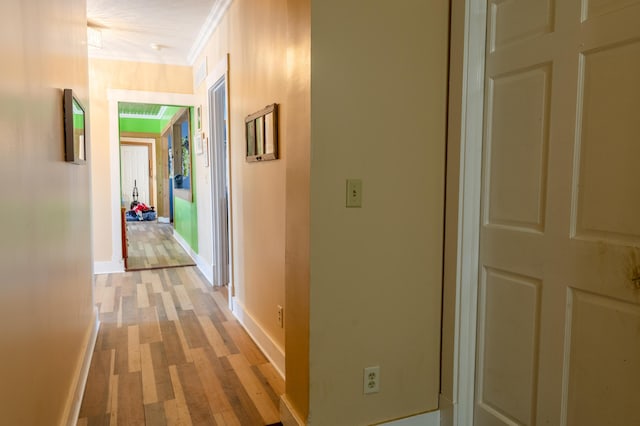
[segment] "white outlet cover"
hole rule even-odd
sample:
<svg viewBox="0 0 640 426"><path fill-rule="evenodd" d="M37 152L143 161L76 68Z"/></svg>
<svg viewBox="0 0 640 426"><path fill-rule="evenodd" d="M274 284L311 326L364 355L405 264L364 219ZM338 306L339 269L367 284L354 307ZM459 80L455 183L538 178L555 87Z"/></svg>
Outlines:
<svg viewBox="0 0 640 426"><path fill-rule="evenodd" d="M376 393L380 391L380 366L372 366L364 368L363 381L363 390L364 394L369 394Z"/></svg>

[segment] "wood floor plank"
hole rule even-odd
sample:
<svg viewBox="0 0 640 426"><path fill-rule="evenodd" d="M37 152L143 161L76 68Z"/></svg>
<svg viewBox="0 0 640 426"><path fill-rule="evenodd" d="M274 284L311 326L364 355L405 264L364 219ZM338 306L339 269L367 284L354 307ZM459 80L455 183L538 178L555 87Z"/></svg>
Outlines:
<svg viewBox="0 0 640 426"><path fill-rule="evenodd" d="M264 363L257 366L263 375L267 380L274 391L277 395L281 395L285 393L285 382L283 378L277 371L274 366L270 363Z"/></svg>
<svg viewBox="0 0 640 426"><path fill-rule="evenodd" d="M170 375L176 398L175 399L175 409L172 409L172 421L177 421L177 424L188 426L192 425L191 417L189 411L183 389L176 366L172 364L169 368Z"/></svg>
<svg viewBox="0 0 640 426"><path fill-rule="evenodd" d="M127 327L128 333L127 347L128 349L128 372L137 372L141 371L140 346L140 340L139 338L140 334L138 325L134 325Z"/></svg>
<svg viewBox="0 0 640 426"><path fill-rule="evenodd" d="M137 307L140 308L145 308L149 307L149 298L147 292L146 285L142 283L138 283L140 284L137 284Z"/></svg>
<svg viewBox="0 0 640 426"><path fill-rule="evenodd" d="M146 405L158 402L157 391L155 381L155 377L152 359L150 345L148 344L141 344L140 347L141 373L143 398L143 403Z"/></svg>
<svg viewBox="0 0 640 426"><path fill-rule="evenodd" d="M106 350L104 351L97 351L93 353L82 406L80 412L80 417L92 417L106 413L109 394L109 381L111 364L112 350Z"/></svg>
<svg viewBox="0 0 640 426"><path fill-rule="evenodd" d="M178 321L178 316L176 310L176 306L170 292L164 292L161 293L166 316L169 321Z"/></svg>
<svg viewBox="0 0 640 426"><path fill-rule="evenodd" d="M238 322L237 320L224 322L223 325L236 345L245 356L251 365L257 365L263 363L268 362L265 357Z"/></svg>
<svg viewBox="0 0 640 426"><path fill-rule="evenodd" d="M139 316L140 320L139 324L140 338L140 343L150 343L163 340L162 339L156 307L139 308Z"/></svg>
<svg viewBox="0 0 640 426"><path fill-rule="evenodd" d="M165 353L168 365L176 365L186 363L187 361L180 338L178 334L176 322L174 321L167 321L160 324Z"/></svg>
<svg viewBox="0 0 640 426"><path fill-rule="evenodd" d="M221 293L220 291L215 291L211 294L219 307L223 307L227 308L228 306L227 300L225 298ZM229 309L225 309L222 311L227 321L235 321L236 319L233 315L233 314Z"/></svg>
<svg viewBox="0 0 640 426"><path fill-rule="evenodd" d="M117 426L118 404L118 397L119 375L112 375L110 382L110 400L108 413L110 418L110 426Z"/></svg>
<svg viewBox="0 0 640 426"><path fill-rule="evenodd" d="M209 408L209 404L197 370L194 364L190 363L176 366L186 403L188 407L192 422L196 425L215 425L216 423L212 414Z"/></svg>
<svg viewBox="0 0 640 426"><path fill-rule="evenodd" d="M179 305L182 310L192 310L193 308L191 301L184 285L178 285L174 286L174 290L177 297Z"/></svg>
<svg viewBox="0 0 640 426"><path fill-rule="evenodd" d="M209 343L200 323L197 318L194 311L190 310L178 312L179 321L183 330L189 348L203 347Z"/></svg>
<svg viewBox="0 0 640 426"><path fill-rule="evenodd" d="M145 417L145 421L147 426L167 426L167 421L164 410L164 405L161 401L153 404L148 404L144 406Z"/></svg>
<svg viewBox="0 0 640 426"><path fill-rule="evenodd" d="M192 349L192 356L194 360L194 364L204 387L211 412L215 414L220 414L226 411L233 411L219 378L215 373L213 363L218 362L216 356L207 355L205 348Z"/></svg>
<svg viewBox="0 0 640 426"><path fill-rule="evenodd" d="M216 328L211 321L210 317L202 316L198 316L198 321L199 321L207 339L210 345L213 349L218 357L225 356L230 354L229 350L227 346L218 332Z"/></svg>
<svg viewBox="0 0 640 426"><path fill-rule="evenodd" d="M117 420L119 425L136 426L145 426L143 405L138 402L143 400L142 391L141 372L130 372L130 373L119 374L118 393Z"/></svg>
<svg viewBox="0 0 640 426"><path fill-rule="evenodd" d="M266 424L272 424L279 421L279 413L269 395L266 391L260 380L256 376L251 368L251 366L243 354L235 354L227 357L244 388L262 417Z"/></svg>
<svg viewBox="0 0 640 426"><path fill-rule="evenodd" d="M281 393L276 393L276 392L270 382L265 376L260 369L259 366L254 365L250 366L250 367L254 375L260 382L266 394L269 398L271 400L271 404L275 407L279 407Z"/></svg>
<svg viewBox="0 0 640 426"><path fill-rule="evenodd" d="M101 315L103 313L113 312L115 305L115 287L104 287L100 295L99 300L97 296L96 299L101 301L100 311Z"/></svg>
<svg viewBox="0 0 640 426"><path fill-rule="evenodd" d="M266 424L253 402L242 385L227 357L219 358L221 371L217 371L216 374L223 379L222 381L225 393L241 425L257 425ZM214 369L218 370L218 367L214 365Z"/></svg>
<svg viewBox="0 0 640 426"><path fill-rule="evenodd" d="M184 330L180 321L176 321L175 324L181 347L183 351L186 361L187 362L192 362L191 354L189 350L189 346L185 335Z"/></svg>

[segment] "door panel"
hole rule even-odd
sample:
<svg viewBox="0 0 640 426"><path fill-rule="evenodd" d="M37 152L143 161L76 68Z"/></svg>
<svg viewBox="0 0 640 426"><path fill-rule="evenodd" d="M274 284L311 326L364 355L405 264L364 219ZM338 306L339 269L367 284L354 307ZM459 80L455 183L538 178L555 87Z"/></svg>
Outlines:
<svg viewBox="0 0 640 426"><path fill-rule="evenodd" d="M138 190L138 201L150 205L149 176L149 148L145 145L121 145L121 190L123 199L127 208L133 200L132 194L134 185L134 180Z"/></svg>
<svg viewBox="0 0 640 426"><path fill-rule="evenodd" d="M640 263L640 180L637 176L640 147L640 1L620 0L562 1L510 0L488 2L485 126L478 316L475 425L555 425L588 426L640 424L640 412L635 408L640 398Z"/></svg>

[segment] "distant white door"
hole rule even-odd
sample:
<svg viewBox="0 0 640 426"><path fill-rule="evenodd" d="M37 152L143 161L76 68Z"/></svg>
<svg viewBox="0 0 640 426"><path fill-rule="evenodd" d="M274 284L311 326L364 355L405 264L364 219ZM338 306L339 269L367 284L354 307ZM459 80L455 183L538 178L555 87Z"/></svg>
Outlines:
<svg viewBox="0 0 640 426"><path fill-rule="evenodd" d="M640 188L640 0L490 0L488 5L485 125L477 348L475 425L565 425L569 426L640 425Z"/></svg>
<svg viewBox="0 0 640 426"><path fill-rule="evenodd" d="M138 194L138 201L150 205L150 185L149 176L150 172L149 165L149 148L145 145L121 145L121 193L127 209L133 200L133 193L134 183L137 188Z"/></svg>

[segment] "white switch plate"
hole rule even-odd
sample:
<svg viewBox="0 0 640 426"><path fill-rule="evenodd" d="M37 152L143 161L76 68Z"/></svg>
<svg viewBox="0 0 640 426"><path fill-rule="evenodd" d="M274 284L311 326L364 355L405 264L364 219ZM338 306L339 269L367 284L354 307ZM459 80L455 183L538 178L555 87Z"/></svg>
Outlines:
<svg viewBox="0 0 640 426"><path fill-rule="evenodd" d="M362 206L362 179L347 179L346 190L346 207L359 208Z"/></svg>

